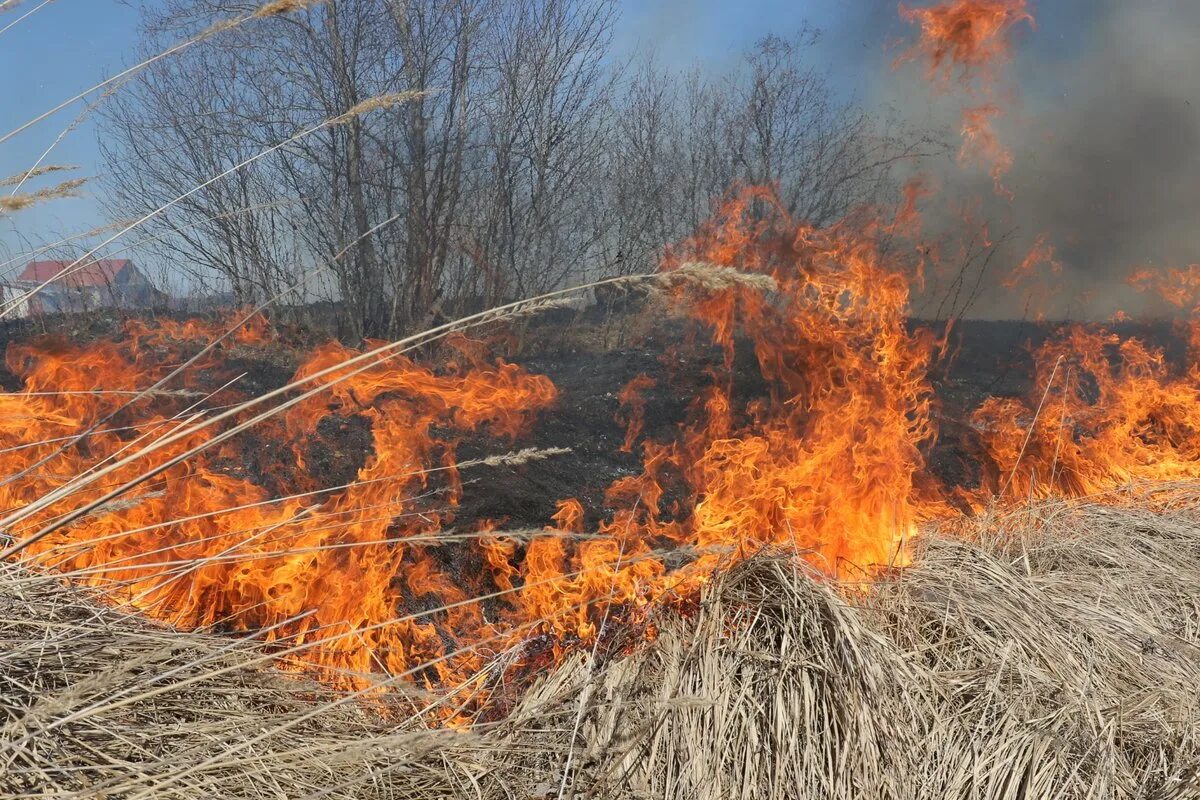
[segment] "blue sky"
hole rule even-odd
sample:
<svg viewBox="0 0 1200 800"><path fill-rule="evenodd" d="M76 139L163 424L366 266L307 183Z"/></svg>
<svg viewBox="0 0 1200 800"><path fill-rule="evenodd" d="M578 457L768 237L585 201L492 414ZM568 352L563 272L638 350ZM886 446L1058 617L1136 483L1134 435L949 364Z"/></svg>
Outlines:
<svg viewBox="0 0 1200 800"><path fill-rule="evenodd" d="M0 124L4 134L120 69L135 47L137 14L130 6L109 0L58 0L39 9L0 36ZM0 222L0 240L11 249L20 250L22 237L46 238L83 230L101 223L92 200L82 199L58 201L30 209ZM20 172L32 165L78 115L81 105L54 116L0 145L0 178ZM63 139L45 163L77 164L81 175L96 175L99 170L94 129L87 120ZM41 0L29 0L0 16L0 29L39 6Z"/></svg>

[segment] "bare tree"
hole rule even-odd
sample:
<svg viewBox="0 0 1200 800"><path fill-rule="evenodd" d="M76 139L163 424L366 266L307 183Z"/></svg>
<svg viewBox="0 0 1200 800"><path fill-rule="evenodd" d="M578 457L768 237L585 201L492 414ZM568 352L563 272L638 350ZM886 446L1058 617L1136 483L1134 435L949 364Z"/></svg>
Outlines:
<svg viewBox="0 0 1200 800"><path fill-rule="evenodd" d="M590 277L651 269L666 245L688 235L732 185L773 182L793 213L824 225L858 204L879 199L892 185L894 163L912 155L919 137L889 135L876 119L835 99L823 76L805 62L814 33L762 40L727 74L666 71L649 56L630 68L613 55L614 0L331 0L319 6L214 39L145 73L108 108L103 135L116 214L143 214L248 157L379 94L410 89L429 90L415 102L318 130L187 198L151 224L162 237L160 253L194 275L221 275L242 302L274 296L314 267L327 270L344 334L383 337L422 323L439 309L490 304ZM173 0L144 18L148 49L209 24L214 17L252 10L251 0Z"/></svg>

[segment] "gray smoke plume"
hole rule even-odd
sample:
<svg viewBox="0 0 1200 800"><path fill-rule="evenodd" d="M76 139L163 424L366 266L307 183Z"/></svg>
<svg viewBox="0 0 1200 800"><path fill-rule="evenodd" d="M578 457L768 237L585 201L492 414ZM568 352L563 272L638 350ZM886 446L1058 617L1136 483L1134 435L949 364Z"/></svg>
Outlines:
<svg viewBox="0 0 1200 800"><path fill-rule="evenodd" d="M1018 316L1026 310L1024 295L1002 287L999 278L1021 260L1039 234L1056 247L1064 271L1050 282L1054 294L1034 298L1031 310L1053 317L1104 318L1120 308L1131 313L1162 313L1168 308L1159 301L1132 293L1123 280L1137 265L1182 266L1200 261L1200 49L1195 44L1200 25L1200 2L1191 0L1033 0L1037 29L1017 31L1012 61L996 96L1005 113L995 128L1015 160L1003 183L1013 194L1012 202L995 194L986 169L952 163L952 159L921 165L941 186L938 197L929 202L931 224L944 231L963 224L958 216L935 210L976 199L992 233L1017 230L995 261L974 315L990 317ZM869 2L848 11L844 24L830 31L824 48L838 70L862 75L863 102L892 107L914 125L943 130L948 141L957 143L958 111L973 100L955 92L939 97L915 64L894 71L890 64L912 32L899 20L894 2Z"/></svg>

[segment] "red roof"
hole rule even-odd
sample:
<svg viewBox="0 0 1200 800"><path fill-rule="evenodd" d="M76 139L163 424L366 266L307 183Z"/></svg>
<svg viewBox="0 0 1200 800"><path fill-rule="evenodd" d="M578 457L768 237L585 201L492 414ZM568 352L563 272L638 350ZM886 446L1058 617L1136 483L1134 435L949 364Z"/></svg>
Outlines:
<svg viewBox="0 0 1200 800"><path fill-rule="evenodd" d="M92 286L101 287L109 286L120 272L131 265L130 259L106 259L102 260L92 260L76 266L63 281L74 287ZM29 262L19 277L20 280L44 283L56 277L75 262L67 260L43 260Z"/></svg>

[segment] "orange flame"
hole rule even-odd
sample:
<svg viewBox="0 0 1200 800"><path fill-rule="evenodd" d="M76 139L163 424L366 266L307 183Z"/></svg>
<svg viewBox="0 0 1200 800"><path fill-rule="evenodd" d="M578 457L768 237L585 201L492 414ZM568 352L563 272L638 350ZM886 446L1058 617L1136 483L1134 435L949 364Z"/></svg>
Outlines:
<svg viewBox="0 0 1200 800"><path fill-rule="evenodd" d="M618 395L619 405L628 412L618 415L616 420L626 426L626 434L621 448L621 452L632 453L634 445L641 434L645 423L646 400L643 393L656 385L656 381L647 375L641 374L630 380Z"/></svg>
<svg viewBox="0 0 1200 800"><path fill-rule="evenodd" d="M924 377L931 342L906 332L907 274L884 261L873 238L886 227L866 216L823 231L790 219L767 189L748 189L733 198L712 223L668 257L664 270L692 260L772 276L779 290L772 297L742 284L678 290L679 309L708 329L727 357L672 442L643 441L644 471L609 488L612 516L587 534L584 509L577 500L562 501L553 527L524 541L486 525L474 535L441 542L459 495L454 437L482 429L511 440L557 401L552 383L505 362L489 362L472 343L457 343L472 365L440 372L398 354L359 371L338 367L355 352L333 342L316 348L296 372L297 380L330 369L328 391L287 408L246 441L226 442L163 472L157 480L28 546L23 554L45 567L61 570L154 617L185 627L218 625L307 649L291 663L315 667L337 684L369 688L382 675L407 675L427 685L479 687L472 677L493 654L544 633L555 658L574 643L593 641L610 611L627 616L652 602L693 591L720 565L769 547L788 547L834 574L862 574L906 559L902 546L926 511L914 492L914 476L923 468L919 445L932 436L929 387ZM215 352L198 364L184 394L150 397L116 415L79 446L56 453L57 441L116 412L126 397L91 389L130 391L165 374L166 366L218 333L218 326L130 323L122 340L81 347L46 341L9 348L9 362L26 391L2 397L3 471L14 478L0 487L0 505L15 510L133 446L141 430L173 429L202 383L221 373L225 353ZM354 483L328 491L306 474L325 419L365 419L372 444ZM774 388L770 400L739 408L730 391L736 336L751 338L760 370ZM121 483L217 435L205 429L110 476ZM621 391L630 448L640 435L647 377ZM17 541L88 497L90 490L24 520ZM257 323L235 346L254 347L270 341L270 329ZM260 448L270 451L257 478L246 464ZM214 401L233 402L241 396L230 388ZM662 508L668 492L680 499Z"/></svg>
<svg viewBox="0 0 1200 800"><path fill-rule="evenodd" d="M1126 280L1127 284L1139 292L1151 291L1176 308L1200 309L1200 264L1192 264L1182 268L1173 267L1162 270L1147 266L1135 269Z"/></svg>
<svg viewBox="0 0 1200 800"><path fill-rule="evenodd" d="M1011 53L1010 33L1023 21L1035 27L1035 20L1027 7L1027 0L946 0L927 8L916 8L901 4L898 13L903 20L920 28L920 39L900 57L901 61L925 59L929 79L947 85L956 78L962 82L978 81L987 85L993 81L995 66L1008 60Z"/></svg>
<svg viewBox="0 0 1200 800"><path fill-rule="evenodd" d="M231 630L266 631L265 639L313 645L300 663L317 665L332 679L361 687L371 673L401 674L430 664L427 680L453 680L479 658L449 660L447 642L496 638L499 632L470 601L484 588L447 572L429 553L443 521L452 519L458 491L451 440L434 438L434 427L463 432L483 428L513 438L556 399L550 381L505 363L454 374L438 374L399 355L344 379L323 396L296 405L260 436L273 468L286 475L299 474L304 440L319 436L319 421L332 414L357 414L372 424L372 449L353 484L332 492L304 493L276 500L263 487L237 474L248 453L216 449L167 470L156 481L29 546L23 553L41 565L61 570L154 617L188 628L216 624ZM131 322L122 341L81 348L51 341L9 347L8 364L25 381L24 393L0 396L0 440L11 444L2 455L6 475L18 477L0 486L0 505L11 511L64 485L71 477L128 449L139 435L179 425L172 415L194 401L194 391L139 404L88 437L84 445L55 454L60 439L118 411L128 392L166 373L160 346L178 336L177 347L213 337L217 329L162 323L157 329ZM203 432L118 472L111 480L121 483L214 435ZM298 371L298 377L340 362L351 352L331 343L318 349ZM437 509L422 500L440 469L446 507ZM435 616L404 613L428 596L451 608ZM37 529L63 510L56 507L34 515L13 538ZM220 368L214 358L197 365L194 376ZM238 399L231 391L218 399Z"/></svg>
<svg viewBox="0 0 1200 800"><path fill-rule="evenodd" d="M995 132L993 122L1002 113L994 103L981 106L963 109L961 132L963 141L958 156L961 163L978 162L988 167L997 193L1012 199L1011 193L1003 185L1003 177L1013 166L1013 157L1011 151L1001 144Z"/></svg>
<svg viewBox="0 0 1200 800"><path fill-rule="evenodd" d="M1001 181L1013 164L1012 153L1000 143L994 127L1001 110L991 99L999 67L1011 58L1011 33L1021 22L1035 28L1035 21L1027 6L1027 0L946 0L929 8L915 8L900 4L899 14L904 21L919 26L919 39L896 60L896 65L917 60L925 61L927 78L943 91L955 82L971 94L981 94L988 102L963 108L961 128L963 142L959 157L961 162L978 161L988 165L997 193L1008 194Z"/></svg>
<svg viewBox="0 0 1200 800"><path fill-rule="evenodd" d="M577 499L563 499L545 529L504 531L497 523L468 520L467 530L451 530L461 489L455 452L459 438L484 433L514 441L558 402L550 380L486 355L477 342L454 343L469 365L424 366L399 353L353 370L341 365L357 352L332 342L314 349L295 372L298 379L327 370L328 391L298 402L245 437L221 443L28 546L22 554L161 621L254 633L290 652L286 666L313 669L335 685L370 692L398 678L443 691L456 702L444 721L455 725L506 702L511 669L530 674L576 647L601 642L610 622L633 623L650 604L688 599L720 568L766 549L787 550L836 577L866 577L905 562L919 523L957 507L1104 491L1130 481L1200 477L1200 324L1188 328L1192 367L1174 372L1160 349L1100 329L1070 328L1038 350L1033 390L1025 397L989 398L972 415L983 479L978 487L943 486L931 473L924 454L936 438L930 364L944 342L909 325L909 287L919 276L919 257L883 247L899 227L864 209L823 230L792 218L769 189L751 187L735 194L697 234L667 254L664 271L687 267L694 280L675 282L674 306L685 324L708 334L725 356L673 435L660 441L643 436L649 376L636 377L619 392L628 449L641 440L642 470L607 487L605 520ZM9 347L7 359L24 390L0 396L0 507L11 513L182 423L200 401L222 405L242 398L235 386L201 399L202 387L225 382L226 361L241 348L279 347L269 326L257 319L249 332L200 359L179 390L151 395L122 410L131 393L153 381L224 328L200 323L128 323L120 339L84 347L49 339ZM338 487L321 486L310 469L330 422L354 417L370 428L370 446L353 481ZM121 484L220 434L206 428L118 470L107 481ZM10 534L18 541L104 491L93 487L33 514ZM769 389L764 398L742 403L733 387L738 354L748 352ZM702 270L769 275L770 282L704 280ZM78 445L59 450L63 439L110 417ZM1054 257L1042 242L1019 269Z"/></svg>
<svg viewBox="0 0 1200 800"><path fill-rule="evenodd" d="M1034 243L1027 254L1022 260L1003 280L1003 285L1007 288L1012 289L1033 277L1038 266L1045 265L1051 273L1056 275L1062 272L1062 264L1057 258L1054 246L1048 242L1045 234L1041 234L1035 239Z"/></svg>
<svg viewBox="0 0 1200 800"><path fill-rule="evenodd" d="M974 424L981 431L991 469L989 491L1018 498L1086 495L1106 491L1134 480L1169 481L1200 477L1200 370L1194 348L1189 361L1193 366L1181 374L1172 374L1161 351L1134 338L1122 338L1104 330L1075 326L1043 345L1036 353L1035 389L1026 399L994 398L985 402L974 415ZM1189 332L1196 343L1197 327L1193 325Z"/></svg>

